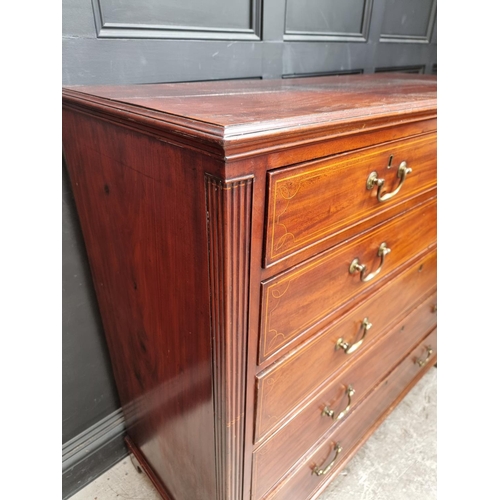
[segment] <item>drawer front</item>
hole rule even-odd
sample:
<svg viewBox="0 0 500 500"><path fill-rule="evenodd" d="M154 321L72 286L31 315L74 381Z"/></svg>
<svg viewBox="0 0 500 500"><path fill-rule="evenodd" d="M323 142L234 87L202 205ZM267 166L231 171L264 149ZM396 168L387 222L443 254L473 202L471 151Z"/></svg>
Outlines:
<svg viewBox="0 0 500 500"><path fill-rule="evenodd" d="M388 209L436 185L436 133L412 139L408 139L337 156L329 159L283 169L268 174L268 186L266 248L266 264L273 263L327 238L339 240L335 235L363 220ZM367 189L367 181L372 172L376 172L377 178L385 180L380 189L380 198L389 197L384 201L379 201L377 186ZM412 172L405 176L401 175L404 167L399 168L403 161ZM399 192L390 195L399 188Z"/></svg>
<svg viewBox="0 0 500 500"><path fill-rule="evenodd" d="M255 441L259 440L279 425L296 407L325 381L332 376L346 364L356 359L382 334L393 324L401 318L425 297L429 295L436 286L436 252L432 252L424 257L379 290L379 292L338 320L306 344L295 351L291 355L257 375L257 401L255 431ZM360 346L348 354L337 346L339 338L353 346L360 341L364 332L362 322L366 317L372 326L367 332Z"/></svg>
<svg viewBox="0 0 500 500"><path fill-rule="evenodd" d="M286 416L325 381L345 365L358 357L383 333L393 324L400 319L435 288L437 274L436 270L437 258L436 252L431 252L384 286L374 295L334 323L317 336L282 361L263 371L257 377L257 399L255 436L256 442L279 425ZM345 350L336 346L340 338L352 345L359 342L364 332L362 325L363 319L367 317L372 326L366 333L362 343L356 350L347 354Z"/></svg>
<svg viewBox="0 0 500 500"><path fill-rule="evenodd" d="M292 467L298 457L302 456L320 439L323 434L348 418L355 407L373 387L379 381L396 365L421 338L435 326L436 320L435 308L437 298L434 292L369 350L364 352L354 363L350 363L324 390L305 406L284 426L254 452L254 498L259 499ZM350 386L355 392L347 393Z"/></svg>
<svg viewBox="0 0 500 500"><path fill-rule="evenodd" d="M352 240L339 248L324 253L302 264L263 283L261 293L261 317L259 359L260 363L282 350L298 336L306 334L308 329L334 312L340 305L372 285L399 266L424 251L436 242L436 199L432 199L418 207ZM362 281L360 272L350 272L350 267L355 259L369 271L380 269L379 274L369 281ZM383 243L392 251L383 258L378 251ZM364 278L370 277L365 273Z"/></svg>
<svg viewBox="0 0 500 500"><path fill-rule="evenodd" d="M269 494L265 496L266 500L288 500L292 498L308 499L313 497L345 466L347 462L392 409L402 393L425 370L432 366L436 361L437 333L435 329L412 350L409 354L375 389L352 413L349 417L324 438L314 452L302 458L294 469L282 483ZM331 468L327 469L335 457L337 445L342 448L338 454ZM314 469L327 472L323 475L316 475ZM432 349L431 355L428 348Z"/></svg>

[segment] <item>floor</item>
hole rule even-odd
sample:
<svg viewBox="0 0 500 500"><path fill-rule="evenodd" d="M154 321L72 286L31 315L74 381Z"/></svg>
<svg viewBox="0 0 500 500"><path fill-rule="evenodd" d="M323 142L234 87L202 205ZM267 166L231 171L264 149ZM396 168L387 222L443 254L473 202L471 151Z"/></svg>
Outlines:
<svg viewBox="0 0 500 500"><path fill-rule="evenodd" d="M437 496L437 448L436 443L437 369L433 368L426 374L370 438L348 465L317 500L435 500ZM71 500L161 500L146 475L137 473L128 456L71 498Z"/></svg>

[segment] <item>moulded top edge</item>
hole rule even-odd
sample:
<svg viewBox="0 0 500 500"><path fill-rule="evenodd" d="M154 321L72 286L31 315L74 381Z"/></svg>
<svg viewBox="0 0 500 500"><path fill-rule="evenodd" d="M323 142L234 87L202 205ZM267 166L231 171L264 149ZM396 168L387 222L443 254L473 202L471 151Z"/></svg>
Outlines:
<svg viewBox="0 0 500 500"><path fill-rule="evenodd" d="M337 123L384 118L405 116L424 113L435 114L437 87L436 76L386 73L366 75L354 75L274 80L247 80L113 86L84 86L66 87L63 92L66 103L70 101L84 107L97 108L105 114L118 114L133 119L152 120L171 131L219 142L244 140L250 136L284 133L302 128L333 126Z"/></svg>

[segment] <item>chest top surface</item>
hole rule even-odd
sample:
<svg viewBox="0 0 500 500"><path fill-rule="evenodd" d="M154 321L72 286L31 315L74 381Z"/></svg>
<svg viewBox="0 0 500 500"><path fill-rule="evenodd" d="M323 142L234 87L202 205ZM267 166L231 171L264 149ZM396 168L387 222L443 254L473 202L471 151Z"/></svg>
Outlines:
<svg viewBox="0 0 500 500"><path fill-rule="evenodd" d="M180 133L199 139L226 142L248 141L252 136L264 137L316 130L320 135L326 128L331 132L350 123L359 128L370 124L404 119L417 116L423 118L435 116L437 87L436 77L427 75L391 74L373 74L289 79L283 80L246 80L166 84L129 85L125 86L79 86L63 88L63 99L66 105L91 108L100 113L132 117L138 124L147 120L155 122L155 126L167 132Z"/></svg>
<svg viewBox="0 0 500 500"><path fill-rule="evenodd" d="M71 87L74 91L106 99L113 102L133 105L139 108L180 116L228 128L235 125L250 124L262 130L276 127L314 116L318 122L380 113L395 112L409 107L414 110L431 109L435 106L436 90L436 80L433 76L400 74L396 76L388 74L373 74L336 77L302 78L282 80L225 81L213 82L116 86L89 86Z"/></svg>

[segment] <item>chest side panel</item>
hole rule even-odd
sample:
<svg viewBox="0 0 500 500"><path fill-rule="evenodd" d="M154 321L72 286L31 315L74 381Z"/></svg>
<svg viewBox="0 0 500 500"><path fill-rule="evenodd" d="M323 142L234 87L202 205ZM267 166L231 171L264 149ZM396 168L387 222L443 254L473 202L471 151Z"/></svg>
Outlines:
<svg viewBox="0 0 500 500"><path fill-rule="evenodd" d="M155 139L89 116L64 110L63 142L67 161L115 376L127 424L127 432L174 499L194 499L215 498L214 411L209 303L209 284L204 177L202 161L197 153L168 145Z"/></svg>

